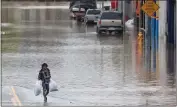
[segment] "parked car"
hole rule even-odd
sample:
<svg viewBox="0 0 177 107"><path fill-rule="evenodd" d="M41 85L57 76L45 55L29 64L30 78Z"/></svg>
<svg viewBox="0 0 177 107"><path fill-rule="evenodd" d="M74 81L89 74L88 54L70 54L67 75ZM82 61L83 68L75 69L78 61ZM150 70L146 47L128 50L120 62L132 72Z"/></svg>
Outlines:
<svg viewBox="0 0 177 107"><path fill-rule="evenodd" d="M103 32L104 32L113 33L111 32L122 33L123 31L123 14L116 11L103 11L101 14L99 19L98 19L96 32L99 34Z"/></svg>
<svg viewBox="0 0 177 107"><path fill-rule="evenodd" d="M85 14L85 9L84 8L80 8L80 9L79 11L79 6L78 5L73 7L72 7L70 11L70 17L76 19L76 16L79 15L84 16Z"/></svg>
<svg viewBox="0 0 177 107"><path fill-rule="evenodd" d="M70 8L70 17L72 18L76 18L74 19L78 18L77 19L84 17L82 16L85 16L86 11L84 7L82 5L78 4L73 6Z"/></svg>
<svg viewBox="0 0 177 107"><path fill-rule="evenodd" d="M93 5L89 4L85 4L81 3L83 4L79 3L81 4L77 4L72 7L70 11L70 13L73 13L73 16L79 21L83 19L84 21L84 17L85 15L87 10L90 9L95 9Z"/></svg>
<svg viewBox="0 0 177 107"><path fill-rule="evenodd" d="M73 8L71 7L77 4L81 4L79 3L84 4L91 5L95 8L97 8L96 0L70 0L70 4L69 9Z"/></svg>
<svg viewBox="0 0 177 107"><path fill-rule="evenodd" d="M96 9L97 8L96 5L96 0L71 0L69 8L70 10L70 17L73 18L74 18L80 21L83 17L84 16L85 16L86 11L89 9Z"/></svg>
<svg viewBox="0 0 177 107"><path fill-rule="evenodd" d="M75 18L76 19L77 17L78 20L85 16L85 14L86 10L80 6L78 5L76 5L72 7L70 11L70 16L71 18Z"/></svg>
<svg viewBox="0 0 177 107"><path fill-rule="evenodd" d="M94 22L93 23L97 22L99 17L100 17L101 10L99 9L88 9L85 16L84 21L86 24L90 22Z"/></svg>

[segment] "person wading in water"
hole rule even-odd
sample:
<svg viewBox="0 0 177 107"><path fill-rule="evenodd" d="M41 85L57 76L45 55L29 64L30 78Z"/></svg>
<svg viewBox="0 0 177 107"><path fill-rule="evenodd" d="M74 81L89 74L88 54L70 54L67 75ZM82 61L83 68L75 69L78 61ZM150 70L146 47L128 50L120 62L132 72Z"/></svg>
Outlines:
<svg viewBox="0 0 177 107"><path fill-rule="evenodd" d="M44 102L47 102L47 96L49 93L49 85L51 76L50 71L48 68L48 66L45 62L44 64L43 62L41 70L39 71L38 80L41 80L42 81L43 93L44 98Z"/></svg>

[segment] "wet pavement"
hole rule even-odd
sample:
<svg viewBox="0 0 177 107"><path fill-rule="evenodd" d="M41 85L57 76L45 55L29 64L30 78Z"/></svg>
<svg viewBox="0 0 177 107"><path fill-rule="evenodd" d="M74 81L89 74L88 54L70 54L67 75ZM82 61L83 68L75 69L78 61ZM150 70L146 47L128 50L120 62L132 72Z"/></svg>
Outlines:
<svg viewBox="0 0 177 107"><path fill-rule="evenodd" d="M148 48L148 43L142 46L137 36L120 35L108 35L98 36L96 33L95 25L91 25L87 26L83 23L78 23L74 20L70 20L69 15L69 11L66 7L68 3L46 3L51 6L45 10L45 6L36 8L37 7L27 7L27 5L45 5L41 3L28 2L22 3L4 2L2 10L2 20L3 24L2 32L2 81L3 85L2 90L2 104L7 106L20 105L27 106L31 105L36 106L57 106L55 105L64 106L77 105L100 106L132 106L149 107L153 106L168 107L173 107L176 103L175 74L173 68L168 72L173 58L168 58L173 55L174 48L169 48L169 50L164 50L164 52L159 52L156 57L159 56L158 55L165 59L159 59L160 63L155 62L156 64L156 68L152 67L153 59L154 58L146 53L153 53ZM45 62L48 63L52 77L57 83L59 87L59 91L50 93L48 99L48 103L44 105L42 95L36 97L33 90L41 64ZM52 4L64 4L65 6L52 7ZM164 49L163 44L161 49Z"/></svg>

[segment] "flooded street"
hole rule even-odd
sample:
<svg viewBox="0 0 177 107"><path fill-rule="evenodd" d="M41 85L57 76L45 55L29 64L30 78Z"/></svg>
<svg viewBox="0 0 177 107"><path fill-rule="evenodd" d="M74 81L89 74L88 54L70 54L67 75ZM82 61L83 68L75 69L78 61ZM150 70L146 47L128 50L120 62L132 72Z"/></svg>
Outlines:
<svg viewBox="0 0 177 107"><path fill-rule="evenodd" d="M175 71L173 62L174 58L172 57L175 50L171 47L169 47L163 51L155 54L157 61L159 55L164 56L164 59L160 59L159 63L154 62L153 52L149 49L149 45L146 41L143 46L138 45L140 41L136 35L130 36L126 34L110 35L106 35L98 36L96 33L96 25L86 25L83 23L79 23L74 20L71 20L69 16L68 4L67 2L45 3L51 8L45 8L44 3L26 2L17 3L13 2L2 2L2 50L2 104L5 106L13 106L17 105L28 106L46 106L43 103L43 96L34 96L34 88L38 73L41 67L41 64L45 62L48 63L51 73L52 79L56 81L59 87L59 91L49 93L47 106L84 106L82 105L92 106L131 106L150 107L154 106L167 107L174 107L176 104ZM39 5L38 9L33 5ZM160 48L165 48L165 46Z"/></svg>

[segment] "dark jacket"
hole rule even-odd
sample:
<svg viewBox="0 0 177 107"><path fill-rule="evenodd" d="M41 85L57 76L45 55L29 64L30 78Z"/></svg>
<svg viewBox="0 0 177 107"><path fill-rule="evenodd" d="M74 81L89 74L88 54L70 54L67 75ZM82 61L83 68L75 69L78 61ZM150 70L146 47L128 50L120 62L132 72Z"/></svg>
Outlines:
<svg viewBox="0 0 177 107"><path fill-rule="evenodd" d="M44 70L42 68L39 72L38 78L40 81L41 79L43 83L49 83L50 81L51 76L50 71L48 68Z"/></svg>

